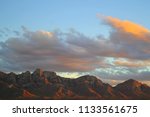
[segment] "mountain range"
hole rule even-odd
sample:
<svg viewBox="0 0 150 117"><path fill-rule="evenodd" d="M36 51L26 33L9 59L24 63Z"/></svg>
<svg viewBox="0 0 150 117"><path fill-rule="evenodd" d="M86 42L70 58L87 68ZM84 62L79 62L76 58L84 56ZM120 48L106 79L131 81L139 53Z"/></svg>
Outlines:
<svg viewBox="0 0 150 117"><path fill-rule="evenodd" d="M41 69L37 69L32 73L28 71L20 74L16 74L12 72L8 73L0 72L0 99L2 100L17 99L42 99L42 100L46 99L55 100L53 99L62 100L93 100L149 100L150 98L150 87L147 85L135 80L131 79L119 84L114 87L106 83L104 83L99 79L94 76L87 75L74 79L61 77L59 76L54 72L48 71L44 71Z"/></svg>

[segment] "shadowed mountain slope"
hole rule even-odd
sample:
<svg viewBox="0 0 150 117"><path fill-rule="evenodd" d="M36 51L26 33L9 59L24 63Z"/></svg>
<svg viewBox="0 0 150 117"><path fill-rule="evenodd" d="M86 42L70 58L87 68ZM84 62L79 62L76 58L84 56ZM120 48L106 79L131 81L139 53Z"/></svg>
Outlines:
<svg viewBox="0 0 150 117"><path fill-rule="evenodd" d="M2 72L0 72L0 99L150 99L150 87L135 80L131 79L117 85L118 86L112 87L111 85L104 83L99 79L94 76L87 75L79 77L80 78L74 79L65 78L58 76L55 72L45 71L41 70L43 69L36 69L32 74L28 71L25 72L20 74L11 73L7 74Z"/></svg>

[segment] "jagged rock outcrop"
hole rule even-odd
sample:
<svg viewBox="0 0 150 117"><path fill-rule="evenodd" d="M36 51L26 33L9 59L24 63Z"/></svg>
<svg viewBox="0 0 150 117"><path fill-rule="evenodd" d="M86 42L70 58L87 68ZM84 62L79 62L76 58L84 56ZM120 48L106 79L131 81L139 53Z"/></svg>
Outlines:
<svg viewBox="0 0 150 117"><path fill-rule="evenodd" d="M59 76L54 72L48 71L44 71L41 69L36 69L32 74L28 71L20 74L11 73L7 74L2 72L0 72L0 99L150 99L150 87L137 81L131 79L122 83L118 84L117 86L113 87L111 85L104 83L99 79L94 76L87 75L79 77L80 78L74 79L64 78Z"/></svg>
<svg viewBox="0 0 150 117"><path fill-rule="evenodd" d="M19 74L16 79L17 84L21 85L25 85L31 82L31 73L28 71L25 72L20 74Z"/></svg>
<svg viewBox="0 0 150 117"><path fill-rule="evenodd" d="M7 83L11 84L15 84L16 82L16 74L12 72L8 74L6 78Z"/></svg>

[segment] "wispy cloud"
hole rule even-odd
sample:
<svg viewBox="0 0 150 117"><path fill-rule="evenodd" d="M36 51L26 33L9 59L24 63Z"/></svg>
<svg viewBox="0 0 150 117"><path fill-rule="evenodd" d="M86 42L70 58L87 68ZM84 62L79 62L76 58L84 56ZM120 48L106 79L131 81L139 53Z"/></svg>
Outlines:
<svg viewBox="0 0 150 117"><path fill-rule="evenodd" d="M138 68L139 67L143 67L150 66L150 59L146 60L141 60L143 61L139 60L135 60L125 59L118 59L114 61L114 64L117 66L121 66L133 68L131 67L135 68L134 67Z"/></svg>

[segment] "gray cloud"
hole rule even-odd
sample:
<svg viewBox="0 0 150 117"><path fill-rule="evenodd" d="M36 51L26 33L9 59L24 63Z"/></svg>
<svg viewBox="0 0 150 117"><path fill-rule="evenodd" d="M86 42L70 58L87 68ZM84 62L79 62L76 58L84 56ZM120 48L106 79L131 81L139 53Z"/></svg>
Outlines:
<svg viewBox="0 0 150 117"><path fill-rule="evenodd" d="M28 30L24 30L24 32L21 37L15 37L10 38L4 42L1 42L0 45L1 49L0 50L0 56L3 61L1 64L3 64L8 65L5 67L1 69L5 69L15 70L30 69L34 69L37 67L41 67L46 69L50 69L56 71L87 71L95 69L101 63L101 59L96 57L97 56L91 56L91 54L87 52L86 48L85 48L67 43L63 37L62 39L62 33L60 36L57 32L37 31L33 32ZM64 37L68 36L70 34L63 34Z"/></svg>
<svg viewBox="0 0 150 117"><path fill-rule="evenodd" d="M39 30L40 31L31 31L22 25L22 31L16 32L17 34L16 36L8 38L5 42L0 42L0 69L4 71L15 71L32 70L38 67L49 70L60 72L91 72L91 74L93 70L96 75L112 79L125 79L134 77L138 79L142 79L147 80L149 75L150 70L143 72L138 72L141 66L144 69L150 65L145 63L148 62L150 58L150 34L149 30L145 28L131 22L122 21L118 19L108 17L104 17L103 20L105 24L111 27L110 36L107 38L101 35L97 37L93 38L87 36L75 30L71 30L66 33L59 31L55 31L51 32ZM120 62L120 58L124 59L128 62L124 63ZM109 58L112 58L116 61L108 61ZM137 61L140 63L137 64L131 61ZM135 28L132 30L130 30L130 26ZM138 66L138 68L134 68L133 66ZM97 71L98 68L102 71ZM129 25L129 27L125 26Z"/></svg>
<svg viewBox="0 0 150 117"><path fill-rule="evenodd" d="M150 70L149 72L150 67L144 68L145 67L141 68L134 68L118 67L111 67L109 68L103 68L97 69L91 72L91 74L98 76L98 77L107 80L105 79L110 80L123 80L134 79L144 81L148 81L150 78Z"/></svg>

